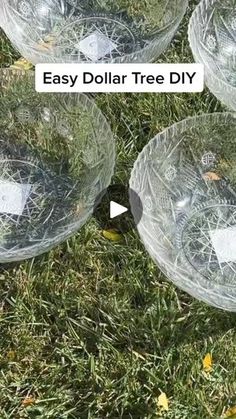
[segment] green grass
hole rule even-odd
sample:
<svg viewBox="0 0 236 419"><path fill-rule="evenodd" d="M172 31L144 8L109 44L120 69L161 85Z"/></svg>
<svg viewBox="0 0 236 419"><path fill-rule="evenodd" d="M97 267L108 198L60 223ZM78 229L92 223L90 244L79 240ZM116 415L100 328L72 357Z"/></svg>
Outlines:
<svg viewBox="0 0 236 419"><path fill-rule="evenodd" d="M136 230L126 235L124 243L113 243L104 239L96 222L93 218L78 234L49 253L15 266L3 266L0 275L0 419L40 418L45 419L121 418L150 419L161 417L167 419L197 419L220 418L228 406L236 404L236 316L210 307L193 299L176 288L166 280L150 259L140 241ZM191 115L222 110L221 104L206 90L203 94L157 94L130 95L120 94L100 95L95 98L110 122L117 141L117 164L114 182L120 181L127 182L133 163L145 144L159 131L171 124ZM186 37L187 18L162 61L183 62L192 60ZM18 56L0 34L0 64L8 65ZM212 352L214 362L213 371L207 376L202 373L202 359L207 352ZM156 400L162 390L166 393L170 402L168 414L160 413ZM32 395L36 401L32 406L24 407L22 403L27 395Z"/></svg>

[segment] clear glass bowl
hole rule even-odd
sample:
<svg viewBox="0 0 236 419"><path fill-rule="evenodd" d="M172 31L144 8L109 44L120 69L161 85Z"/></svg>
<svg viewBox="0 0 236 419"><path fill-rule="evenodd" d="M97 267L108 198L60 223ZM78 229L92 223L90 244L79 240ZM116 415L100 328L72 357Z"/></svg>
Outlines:
<svg viewBox="0 0 236 419"><path fill-rule="evenodd" d="M236 312L236 141L236 115L232 113L216 113L187 119L168 128L151 140L138 157L133 169L130 181L130 188L138 194L143 207L141 220L137 225L139 233L148 252L168 278L181 288L193 296L217 307ZM140 210L132 193L130 197L132 211L135 220L140 219Z"/></svg>
<svg viewBox="0 0 236 419"><path fill-rule="evenodd" d="M97 199L109 184L113 173L115 154L113 137L108 123L93 101L83 94L39 94L35 92L33 74L1 71L0 84L0 262L16 261L35 256L48 250L80 229L92 213Z"/></svg>
<svg viewBox="0 0 236 419"><path fill-rule="evenodd" d="M219 0L202 0L196 8L191 18L189 25L189 41L196 62L204 63L205 69L205 80L207 85L214 95L227 106L236 111L236 4L234 0L229 0L225 1Z"/></svg>
<svg viewBox="0 0 236 419"><path fill-rule="evenodd" d="M165 50L175 33L186 10L188 0L150 0L137 2L136 0L121 0L117 1L109 0L3 0L4 20L3 28L12 42L24 57L35 64L41 62L71 62L75 63L84 62L146 62L153 61Z"/></svg>

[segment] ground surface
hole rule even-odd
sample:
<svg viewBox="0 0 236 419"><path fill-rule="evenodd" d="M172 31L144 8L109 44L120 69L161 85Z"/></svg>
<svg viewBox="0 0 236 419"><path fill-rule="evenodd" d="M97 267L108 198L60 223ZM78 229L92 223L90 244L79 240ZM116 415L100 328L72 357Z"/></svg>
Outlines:
<svg viewBox="0 0 236 419"><path fill-rule="evenodd" d="M53 419L114 418L152 419L160 417L171 419L193 419L220 418L228 407L236 404L236 316L210 307L193 299L170 284L163 276L149 258L135 231L127 235L125 244L113 243L104 238L95 220L91 220L76 236L44 256L1 271L0 278L0 419L37 418ZM100 95L96 100L111 123L117 142L117 164L115 181L128 179L134 161L145 144L159 131L171 124L188 116L222 109L221 105L206 90L203 94L179 95ZM186 22L182 26L163 61L192 61L186 38ZM0 63L8 65L18 56L0 34ZM212 353L214 364L211 374L204 374L202 370L202 359L208 352ZM161 413L157 403L160 392L165 392L169 400L169 412Z"/></svg>

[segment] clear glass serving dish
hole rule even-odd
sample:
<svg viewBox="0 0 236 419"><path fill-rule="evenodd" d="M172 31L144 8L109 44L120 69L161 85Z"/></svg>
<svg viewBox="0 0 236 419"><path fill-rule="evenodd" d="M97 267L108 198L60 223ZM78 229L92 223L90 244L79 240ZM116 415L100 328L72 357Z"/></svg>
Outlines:
<svg viewBox="0 0 236 419"><path fill-rule="evenodd" d="M188 0L148 0L144 1L128 0L121 0L117 1L109 0L3 0L4 18L3 28L11 41L25 58L35 64L41 62L71 62L75 63L86 62L149 62L157 58L166 48L174 35L187 8Z"/></svg>
<svg viewBox="0 0 236 419"><path fill-rule="evenodd" d="M202 0L196 8L191 18L189 25L189 41L196 62L204 63L205 69L205 80L207 85L214 95L227 106L236 111L236 4L234 0Z"/></svg>
<svg viewBox="0 0 236 419"><path fill-rule="evenodd" d="M236 115L232 113L215 113L187 119L168 128L150 141L140 154L134 166L130 181L130 188L138 194L143 207L141 219L137 226L140 235L145 247L151 256L168 278L181 288L193 296L214 306L236 312L236 141ZM133 194L130 195L132 212L135 220L139 220L141 208L137 204Z"/></svg>
<svg viewBox="0 0 236 419"><path fill-rule="evenodd" d="M80 229L92 213L98 198L110 183L114 168L115 152L113 137L108 123L93 101L84 94L41 94L34 92L34 75L3 70L0 75L0 262L16 261L35 256L48 250Z"/></svg>

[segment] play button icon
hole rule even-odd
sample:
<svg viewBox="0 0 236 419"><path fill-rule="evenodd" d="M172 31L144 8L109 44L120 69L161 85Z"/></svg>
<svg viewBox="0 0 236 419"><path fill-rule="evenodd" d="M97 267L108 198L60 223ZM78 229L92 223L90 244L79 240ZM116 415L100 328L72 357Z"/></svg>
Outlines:
<svg viewBox="0 0 236 419"><path fill-rule="evenodd" d="M116 202L112 201L110 201L110 218L112 219L122 214L123 214L128 211L128 208L121 205Z"/></svg>
<svg viewBox="0 0 236 419"><path fill-rule="evenodd" d="M137 220L134 221L131 211L130 206L130 196L132 195L133 200L137 205L138 211L138 218L141 219L142 213L142 205L140 200L136 193L129 188L129 187L122 184L115 184L109 186L106 191L104 191L98 199L94 211L94 216L97 220L102 230L109 230L111 229L121 233L125 233L135 228L137 224Z"/></svg>

